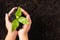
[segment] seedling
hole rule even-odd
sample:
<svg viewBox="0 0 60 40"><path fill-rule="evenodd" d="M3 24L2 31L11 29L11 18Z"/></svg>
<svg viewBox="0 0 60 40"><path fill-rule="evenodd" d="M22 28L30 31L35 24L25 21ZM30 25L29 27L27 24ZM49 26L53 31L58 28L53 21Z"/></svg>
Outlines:
<svg viewBox="0 0 60 40"><path fill-rule="evenodd" d="M14 15L15 15L16 18L12 21L12 31L16 30L19 26L20 24L18 23L27 24L29 23L27 19L23 16L22 17L22 12L20 7L18 7L17 10Z"/></svg>

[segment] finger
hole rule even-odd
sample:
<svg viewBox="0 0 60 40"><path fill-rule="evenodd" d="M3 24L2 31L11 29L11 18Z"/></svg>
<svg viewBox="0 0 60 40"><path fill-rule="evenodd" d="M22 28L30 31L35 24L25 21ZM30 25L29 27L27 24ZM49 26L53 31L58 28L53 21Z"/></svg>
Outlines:
<svg viewBox="0 0 60 40"><path fill-rule="evenodd" d="M22 29L26 32L28 32L29 31L31 27L31 22L30 24L26 24L22 26L24 27Z"/></svg>
<svg viewBox="0 0 60 40"><path fill-rule="evenodd" d="M25 25L27 24L23 25L23 29L26 33L27 32L30 30L30 25Z"/></svg>
<svg viewBox="0 0 60 40"><path fill-rule="evenodd" d="M17 7L15 7L11 9L9 13L9 16L12 14L15 9L17 9Z"/></svg>
<svg viewBox="0 0 60 40"><path fill-rule="evenodd" d="M30 28L32 22L30 17L28 13L23 9L21 7L21 10L26 17L29 22L29 24L27 24L23 25L23 29L26 31L28 31Z"/></svg>
<svg viewBox="0 0 60 40"><path fill-rule="evenodd" d="M30 16L28 15L26 18L28 21L30 25L32 22Z"/></svg>
<svg viewBox="0 0 60 40"><path fill-rule="evenodd" d="M29 24L27 24L23 25L23 29L26 33L27 32L29 31L31 27L31 22L32 24L30 16L28 16L26 17L29 22Z"/></svg>
<svg viewBox="0 0 60 40"><path fill-rule="evenodd" d="M6 24L11 23L9 21L9 17L7 13L5 15L5 20Z"/></svg>
<svg viewBox="0 0 60 40"><path fill-rule="evenodd" d="M31 22L31 19L29 15L25 10L21 8L21 10L26 17L29 22Z"/></svg>
<svg viewBox="0 0 60 40"><path fill-rule="evenodd" d="M25 16L29 15L25 10L21 8L21 10Z"/></svg>

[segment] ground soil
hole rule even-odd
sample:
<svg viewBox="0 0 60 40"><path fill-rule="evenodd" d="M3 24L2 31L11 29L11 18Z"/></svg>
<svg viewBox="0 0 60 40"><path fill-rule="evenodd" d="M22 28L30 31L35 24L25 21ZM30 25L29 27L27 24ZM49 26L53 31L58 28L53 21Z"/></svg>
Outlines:
<svg viewBox="0 0 60 40"><path fill-rule="evenodd" d="M29 32L29 40L60 40L60 1L58 0L0 0L0 40L3 40L5 37L7 33L7 31L5 27L5 13L8 13L11 9L12 8L16 6L20 6L28 12L31 17L32 21L31 30ZM18 38L16 39L18 40Z"/></svg>

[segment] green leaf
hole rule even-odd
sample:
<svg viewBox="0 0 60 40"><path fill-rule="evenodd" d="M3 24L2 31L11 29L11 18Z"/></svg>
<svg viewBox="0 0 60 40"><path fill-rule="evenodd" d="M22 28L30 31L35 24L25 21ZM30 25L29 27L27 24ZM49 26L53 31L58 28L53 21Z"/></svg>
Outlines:
<svg viewBox="0 0 60 40"><path fill-rule="evenodd" d="M17 20L21 23L24 24L28 24L29 23L27 19L25 17L21 17Z"/></svg>
<svg viewBox="0 0 60 40"><path fill-rule="evenodd" d="M15 19L14 21L13 19L12 26L12 31L16 30L19 25L19 23L17 19Z"/></svg>
<svg viewBox="0 0 60 40"><path fill-rule="evenodd" d="M16 18L18 18L22 15L21 8L19 6L15 14Z"/></svg>
<svg viewBox="0 0 60 40"><path fill-rule="evenodd" d="M21 8L19 6L15 14L16 18L17 19L13 20L12 25L12 31L16 30L19 25L19 22L23 24L29 24L28 20L24 17L20 16L22 15Z"/></svg>

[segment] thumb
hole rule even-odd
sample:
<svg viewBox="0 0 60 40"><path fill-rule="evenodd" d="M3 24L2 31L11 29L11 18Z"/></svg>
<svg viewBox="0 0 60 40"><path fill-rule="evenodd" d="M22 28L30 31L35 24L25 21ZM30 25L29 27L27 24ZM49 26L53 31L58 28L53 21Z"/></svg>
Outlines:
<svg viewBox="0 0 60 40"><path fill-rule="evenodd" d="M9 21L9 17L7 13L5 15L5 20L6 24L11 23Z"/></svg>

